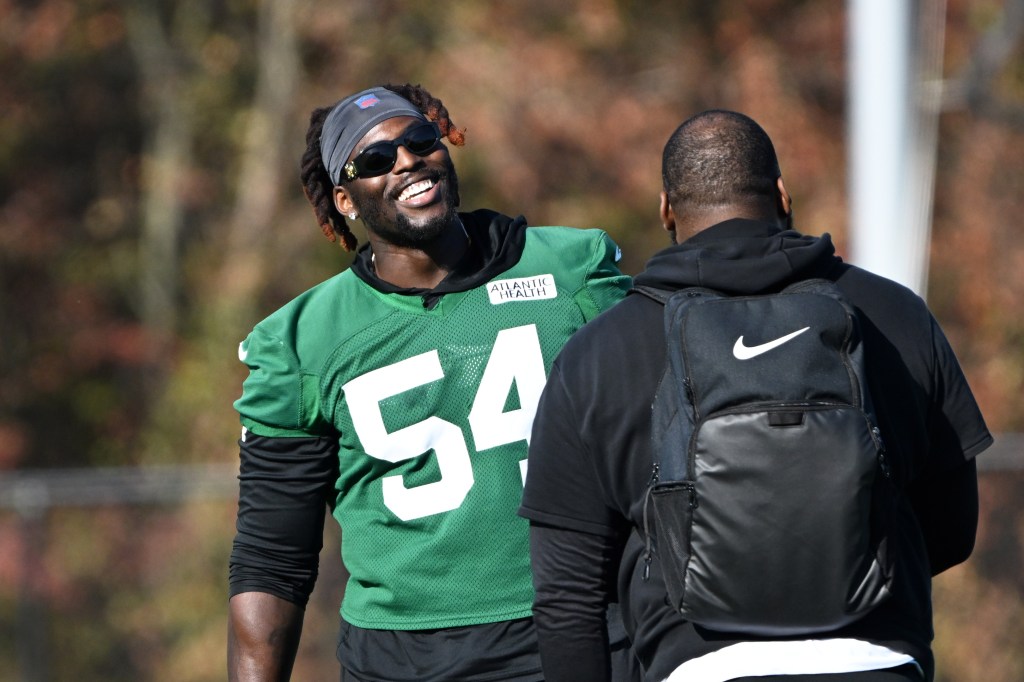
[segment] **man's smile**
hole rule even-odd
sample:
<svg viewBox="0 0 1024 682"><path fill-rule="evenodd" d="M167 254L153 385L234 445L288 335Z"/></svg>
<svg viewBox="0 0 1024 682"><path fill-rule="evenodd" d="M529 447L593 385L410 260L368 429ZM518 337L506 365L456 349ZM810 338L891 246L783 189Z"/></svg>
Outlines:
<svg viewBox="0 0 1024 682"><path fill-rule="evenodd" d="M404 188L398 196L396 201L411 206L421 206L432 202L437 194L436 189L436 182L432 179L428 179L415 182Z"/></svg>

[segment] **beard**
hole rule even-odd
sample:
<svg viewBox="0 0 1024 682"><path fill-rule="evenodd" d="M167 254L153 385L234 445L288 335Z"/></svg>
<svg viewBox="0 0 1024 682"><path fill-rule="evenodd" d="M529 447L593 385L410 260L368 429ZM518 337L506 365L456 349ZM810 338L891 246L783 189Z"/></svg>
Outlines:
<svg viewBox="0 0 1024 682"><path fill-rule="evenodd" d="M449 227L457 222L458 190L458 181L452 161L448 159L445 164L445 173L438 173L435 182L448 181L444 198L444 211L423 222L415 222L403 213L398 212L391 216L387 215L386 199L380 196L368 197L361 201L357 207L367 228L386 241L397 246L418 248L428 245L438 239Z"/></svg>

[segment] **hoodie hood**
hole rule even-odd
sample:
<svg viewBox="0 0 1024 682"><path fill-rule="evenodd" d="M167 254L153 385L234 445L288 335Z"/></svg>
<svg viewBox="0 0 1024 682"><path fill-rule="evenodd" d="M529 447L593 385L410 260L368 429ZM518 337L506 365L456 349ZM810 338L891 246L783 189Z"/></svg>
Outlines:
<svg viewBox="0 0 1024 682"><path fill-rule="evenodd" d="M815 277L824 277L841 262L828 233L820 237L808 236L764 222L745 219L731 219L705 229L684 242L656 253L647 263L644 271L635 277L635 284L666 290L674 290L687 287L705 287L732 295L751 295L776 291L795 281Z"/></svg>
<svg viewBox="0 0 1024 682"><path fill-rule="evenodd" d="M367 242L358 251L351 267L353 271L360 279L381 292L422 296L425 308L432 308L444 294L470 290L487 282L516 264L521 257L526 239L527 222L523 215L513 218L488 209L481 209L466 213L458 213L470 239L470 248L448 276L432 289L398 287L379 278L372 265L372 250Z"/></svg>

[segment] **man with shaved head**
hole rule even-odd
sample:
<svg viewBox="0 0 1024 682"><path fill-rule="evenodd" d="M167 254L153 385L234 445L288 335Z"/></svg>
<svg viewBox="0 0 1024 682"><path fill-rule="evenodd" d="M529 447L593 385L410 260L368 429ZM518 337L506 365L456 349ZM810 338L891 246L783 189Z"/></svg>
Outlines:
<svg viewBox="0 0 1024 682"><path fill-rule="evenodd" d="M559 353L539 406L529 453L530 472L520 513L531 520L531 551L536 597L534 609L546 681L607 680L608 658L602 614L611 596L619 593L627 630L648 679L684 682L768 681L819 682L896 682L933 679L931 577L965 560L972 552L978 516L975 457L993 442L952 349L923 301L907 288L841 261L828 234L812 236L792 230L792 205L771 140L758 123L734 111L711 110L688 119L671 136L664 150L660 220L674 244L653 256L633 286L668 294L695 286L724 297L761 297L810 280L831 282L855 311L863 338L863 356L885 459L878 463L896 491L890 538L898 545L891 585L863 616L804 634L782 626L788 611L806 607L782 593L778 635L766 634L772 627L718 629L683 618L687 605L669 599L668 557L675 549L656 545L647 494L662 475L652 439L652 407L662 381L669 379L663 305L658 297L632 295L582 328ZM719 357L735 355L736 364L758 355L784 373L788 354L800 352L792 334L761 344L730 340ZM779 586L758 576L742 587L749 592L777 590ZM719 528L722 541L742 535L742 528ZM713 566L705 578L710 581L731 566ZM717 501L692 498L692 510ZM707 415L675 415L698 423ZM777 425L790 429L788 412ZM715 528L703 531L715 542ZM689 444L677 445L685 457Z"/></svg>

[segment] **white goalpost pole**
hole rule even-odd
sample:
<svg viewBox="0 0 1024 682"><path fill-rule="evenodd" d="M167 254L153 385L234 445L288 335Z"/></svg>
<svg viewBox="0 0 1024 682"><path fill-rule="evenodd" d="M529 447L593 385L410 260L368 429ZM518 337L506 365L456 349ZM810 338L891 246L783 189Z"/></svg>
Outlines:
<svg viewBox="0 0 1024 682"><path fill-rule="evenodd" d="M924 81L935 67L935 48L938 44L938 68L940 72L944 2L934 2L926 8L914 0L848 0L848 135L851 262L901 283L923 296L926 289L936 142L937 107L932 104L935 85L941 82L941 72L934 80Z"/></svg>

